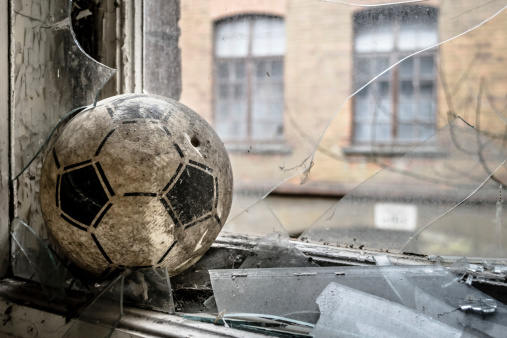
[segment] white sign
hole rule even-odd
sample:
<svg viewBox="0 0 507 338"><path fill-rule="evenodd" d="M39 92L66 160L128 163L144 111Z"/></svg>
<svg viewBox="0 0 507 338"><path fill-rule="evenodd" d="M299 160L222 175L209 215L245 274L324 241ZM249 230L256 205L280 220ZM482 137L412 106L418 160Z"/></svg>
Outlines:
<svg viewBox="0 0 507 338"><path fill-rule="evenodd" d="M399 204L377 203L374 207L374 224L375 228L390 230L413 231L417 228L417 208L415 205L405 204Z"/></svg>

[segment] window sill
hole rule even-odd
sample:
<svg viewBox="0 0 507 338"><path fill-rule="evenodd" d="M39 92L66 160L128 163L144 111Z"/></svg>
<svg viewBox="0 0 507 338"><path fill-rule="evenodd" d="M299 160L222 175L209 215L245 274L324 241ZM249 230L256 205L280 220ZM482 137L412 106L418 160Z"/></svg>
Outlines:
<svg viewBox="0 0 507 338"><path fill-rule="evenodd" d="M225 143L226 150L230 153L235 154L247 154L270 155L288 155L292 153L292 148L286 144L282 141L279 143L230 143Z"/></svg>
<svg viewBox="0 0 507 338"><path fill-rule="evenodd" d="M422 146L418 146L416 143L411 145L373 145L375 146L367 145L352 145L348 147L343 148L344 155L372 155L388 157L393 157L402 156L410 152L414 155L425 156L431 155L432 156L439 155L443 155L442 151L436 145Z"/></svg>

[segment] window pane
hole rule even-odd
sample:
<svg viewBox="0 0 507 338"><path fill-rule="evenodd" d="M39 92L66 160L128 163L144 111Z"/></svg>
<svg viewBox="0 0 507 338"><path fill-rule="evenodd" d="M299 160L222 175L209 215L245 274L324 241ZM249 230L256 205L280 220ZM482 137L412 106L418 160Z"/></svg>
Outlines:
<svg viewBox="0 0 507 338"><path fill-rule="evenodd" d="M428 24L423 26L423 28L419 31L418 38L418 43L417 45L418 49L423 49L432 46L436 45L438 42L438 36L436 27L436 23L434 24Z"/></svg>
<svg viewBox="0 0 507 338"><path fill-rule="evenodd" d="M267 120L275 122L281 121L283 114L283 105L279 103L265 103L253 102L252 105L252 119L254 122L258 121Z"/></svg>
<svg viewBox="0 0 507 338"><path fill-rule="evenodd" d="M241 20L227 21L218 24L216 31L216 56L221 57L236 57L247 56L248 52L249 30L248 19L239 19Z"/></svg>
<svg viewBox="0 0 507 338"><path fill-rule="evenodd" d="M255 64L255 73L257 78L263 78L267 76L266 66L266 62L264 61L257 61Z"/></svg>
<svg viewBox="0 0 507 338"><path fill-rule="evenodd" d="M423 96L432 96L433 94L433 82L431 81L425 81L420 83L420 95Z"/></svg>
<svg viewBox="0 0 507 338"><path fill-rule="evenodd" d="M438 37L436 27L436 21L430 21L432 22L407 23L403 23L400 28L400 33L398 42L398 46L399 50L404 51L410 51L423 49L438 44Z"/></svg>
<svg viewBox="0 0 507 338"><path fill-rule="evenodd" d="M414 139L414 126L410 124L401 124L399 125L398 126L398 140L408 141Z"/></svg>
<svg viewBox="0 0 507 338"><path fill-rule="evenodd" d="M354 116L356 121L371 121L373 116L374 106L370 104L367 100L356 100L355 105L355 112Z"/></svg>
<svg viewBox="0 0 507 338"><path fill-rule="evenodd" d="M389 82L385 81L382 81L378 82L378 95L381 97L387 97L389 94Z"/></svg>
<svg viewBox="0 0 507 338"><path fill-rule="evenodd" d="M359 53L365 53L374 51L373 46L373 33L374 35L373 29L364 27L366 28L361 29L361 31L357 32L354 45L355 45L355 51Z"/></svg>
<svg viewBox="0 0 507 338"><path fill-rule="evenodd" d="M388 100L379 100L381 101L377 102L376 108L377 108L374 114L373 120L377 122L390 122L391 120L391 102Z"/></svg>
<svg viewBox="0 0 507 338"><path fill-rule="evenodd" d="M241 84L237 84L235 85L234 86L234 99L238 100L239 99L244 99L245 97L245 85Z"/></svg>
<svg viewBox="0 0 507 338"><path fill-rule="evenodd" d="M432 75L434 70L434 66L433 57L422 57L420 60L420 74L423 75Z"/></svg>
<svg viewBox="0 0 507 338"><path fill-rule="evenodd" d="M253 102L252 105L252 117L255 117L256 120L263 119L269 118L269 104L265 103L257 102Z"/></svg>
<svg viewBox="0 0 507 338"><path fill-rule="evenodd" d="M392 51L394 46L393 25L391 22L388 22L379 27L365 27L361 28L361 30L357 32L355 40L355 48L356 52L360 53L379 52L387 52ZM357 23L360 25L362 23Z"/></svg>
<svg viewBox="0 0 507 338"><path fill-rule="evenodd" d="M404 51L415 50L416 48L416 36L417 26L412 24L406 24L400 29L399 38L397 45L399 50Z"/></svg>
<svg viewBox="0 0 507 338"><path fill-rule="evenodd" d="M227 99L229 90L229 86L227 85L222 84L220 85L219 86L219 98L222 99Z"/></svg>
<svg viewBox="0 0 507 338"><path fill-rule="evenodd" d="M215 109L217 120L229 119L229 104L228 106L227 102L217 102L215 105Z"/></svg>
<svg viewBox="0 0 507 338"><path fill-rule="evenodd" d="M241 60L240 61L236 61L234 67L235 78L238 80L241 80L245 78L245 61Z"/></svg>
<svg viewBox="0 0 507 338"><path fill-rule="evenodd" d="M283 128L281 122L277 123L274 123L270 121L264 122L266 121L257 121L252 124L252 138L258 140L277 139L281 138L283 132Z"/></svg>
<svg viewBox="0 0 507 338"><path fill-rule="evenodd" d="M247 135L247 128L246 119L247 107L245 102L234 102L234 104L230 104L226 102L219 102L215 105L216 117L216 122L215 124L217 133L224 139L244 139Z"/></svg>
<svg viewBox="0 0 507 338"><path fill-rule="evenodd" d="M373 60L369 58L357 58L356 61L354 69L356 79L361 80L368 80L372 77L372 73L371 66Z"/></svg>
<svg viewBox="0 0 507 338"><path fill-rule="evenodd" d="M273 83L271 84L270 84L268 88L269 88L270 98L277 99L283 99L283 84L281 83Z"/></svg>
<svg viewBox="0 0 507 338"><path fill-rule="evenodd" d="M357 95L356 94L356 98L361 99L368 97L369 89L370 86L368 86L359 91Z"/></svg>
<svg viewBox="0 0 507 338"><path fill-rule="evenodd" d="M374 129L375 133L372 137L374 141L383 142L384 142L388 141L392 139L391 132L391 125L381 124L380 125L376 125Z"/></svg>
<svg viewBox="0 0 507 338"><path fill-rule="evenodd" d="M422 141L433 135L435 131L433 125L420 125L418 129L419 129L419 133L418 138L421 142Z"/></svg>
<svg viewBox="0 0 507 338"><path fill-rule="evenodd" d="M422 122L434 122L435 116L434 109L434 105L432 101L430 100L421 100L419 103L419 111L418 120Z"/></svg>
<svg viewBox="0 0 507 338"><path fill-rule="evenodd" d="M371 76L372 78L380 74L388 68L389 68L389 59L386 57L376 57L375 60L375 67L373 76ZM389 72L385 72L381 77L382 78L388 78L389 76Z"/></svg>
<svg viewBox="0 0 507 338"><path fill-rule="evenodd" d="M355 127L354 133L354 137L355 141L362 142L366 142L371 140L372 129L371 125L356 124Z"/></svg>
<svg viewBox="0 0 507 338"><path fill-rule="evenodd" d="M282 78L283 76L283 62L281 61L273 61L271 64L271 71L270 76L276 78Z"/></svg>
<svg viewBox="0 0 507 338"><path fill-rule="evenodd" d="M410 58L405 60L399 65L399 69L400 75L401 77L405 78L409 77L410 79L413 75L413 67L414 62L413 58Z"/></svg>
<svg viewBox="0 0 507 338"><path fill-rule="evenodd" d="M410 122L413 120L414 116L413 105L412 101L403 101L399 102L399 111L398 116L399 122Z"/></svg>
<svg viewBox="0 0 507 338"><path fill-rule="evenodd" d="M392 22L380 27L375 30L374 41L373 40L374 51L379 52L388 52L393 50L394 46L394 42L393 27Z"/></svg>
<svg viewBox="0 0 507 338"><path fill-rule="evenodd" d="M222 79L227 79L229 76L229 65L226 63L219 63L218 66L218 77Z"/></svg>
<svg viewBox="0 0 507 338"><path fill-rule="evenodd" d="M400 85L401 87L401 94L404 96L412 96L413 94L413 86L412 81L401 81Z"/></svg>
<svg viewBox="0 0 507 338"><path fill-rule="evenodd" d="M283 20L278 18L255 18L253 25L252 50L252 56L264 56L283 55L285 52L285 29Z"/></svg>

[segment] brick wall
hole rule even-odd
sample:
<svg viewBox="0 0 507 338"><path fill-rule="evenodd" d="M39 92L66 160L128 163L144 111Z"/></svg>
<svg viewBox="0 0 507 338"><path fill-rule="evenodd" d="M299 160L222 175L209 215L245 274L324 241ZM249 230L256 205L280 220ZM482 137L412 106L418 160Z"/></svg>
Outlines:
<svg viewBox="0 0 507 338"><path fill-rule="evenodd" d="M370 156L348 156L343 154L343 148L350 145L352 126L352 101L347 101L339 111L341 105L351 93L352 87L353 58L352 41L353 37L352 24L353 11L361 8L318 1L298 0L276 1L233 1L181 0L180 43L182 55L182 90L181 101L191 107L213 124L213 21L228 15L247 13L260 13L285 16L287 47L284 61L285 69L285 99L284 130L285 144L291 151L287 154L230 153L237 187L256 187L263 191L298 171L286 171L279 169L296 166L308 157L329 122L331 122L317 152L309 181L304 185L299 185L299 177L295 177L281 186L279 190L289 192L333 194L345 193L381 168ZM482 77L485 82L484 88L498 107L504 108L507 82L507 61L504 56L507 48L507 42L504 37L507 27L507 14L503 13L482 27L444 45L439 50L440 68L448 86L453 87L466 75L460 88L451 90L453 114L461 116L471 124L475 124L477 98ZM478 23L472 20L473 16L465 14L456 18L456 3L450 0L434 1L424 3L439 6L439 30L442 37L450 36ZM503 126L483 96L480 127L496 133L503 133ZM449 109L441 79L437 82L438 102L437 126L442 127L447 123ZM480 14L484 18L493 14L491 7L484 6L483 12L471 11L475 15ZM389 163L390 158L382 158L381 163ZM473 59L472 67L466 71Z"/></svg>

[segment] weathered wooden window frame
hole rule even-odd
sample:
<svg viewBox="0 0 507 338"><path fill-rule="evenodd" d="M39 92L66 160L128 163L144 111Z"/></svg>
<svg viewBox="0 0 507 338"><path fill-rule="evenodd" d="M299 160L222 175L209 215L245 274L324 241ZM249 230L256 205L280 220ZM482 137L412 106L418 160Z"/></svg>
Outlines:
<svg viewBox="0 0 507 338"><path fill-rule="evenodd" d="M9 87L10 79L9 54L9 26L10 22L9 13L9 0L0 0L0 278L6 275L9 266L10 256L9 233L9 225L11 217L10 212L11 201L10 186L10 163L9 159L10 153L10 135L9 130L10 124L9 113L10 91Z"/></svg>

